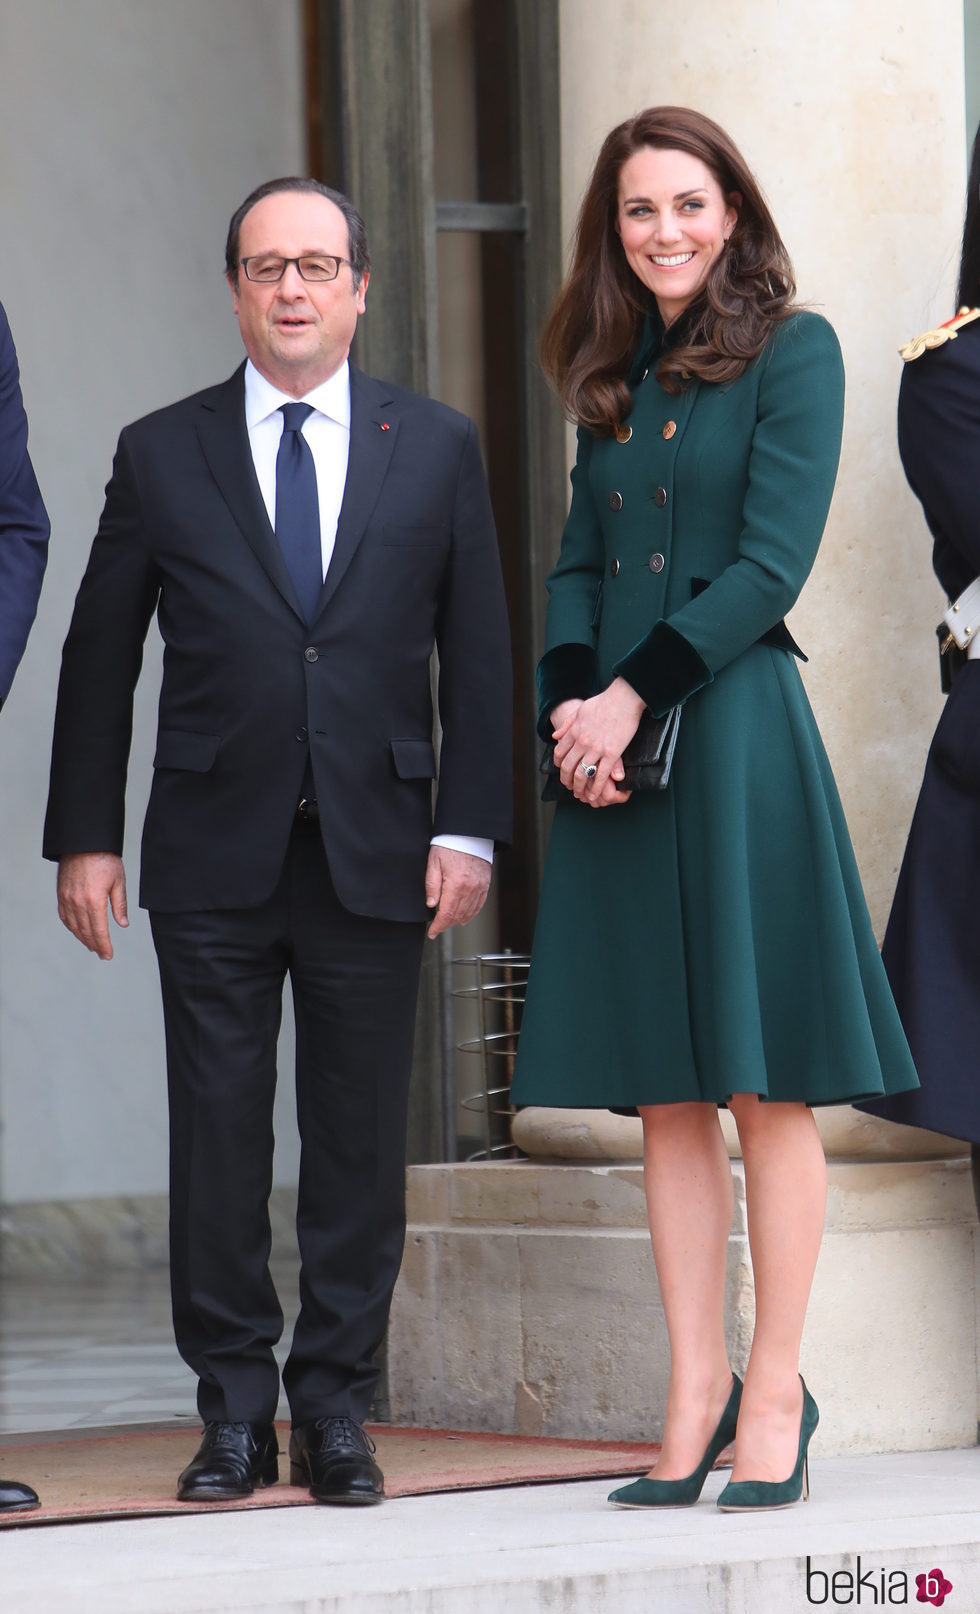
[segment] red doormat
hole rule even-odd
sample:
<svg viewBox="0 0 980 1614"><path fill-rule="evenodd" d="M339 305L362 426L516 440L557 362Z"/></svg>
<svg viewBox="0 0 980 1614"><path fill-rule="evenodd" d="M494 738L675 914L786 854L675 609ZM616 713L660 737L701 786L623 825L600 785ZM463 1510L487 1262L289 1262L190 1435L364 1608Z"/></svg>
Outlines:
<svg viewBox="0 0 980 1614"><path fill-rule="evenodd" d="M288 1484L288 1425L279 1424L280 1482L237 1502L177 1503L175 1495L176 1478L196 1450L200 1430L186 1426L115 1431L92 1431L28 1442L20 1439L4 1453L4 1469L38 1489L43 1506L28 1513L0 1513L0 1528L137 1516L312 1505L308 1490ZM660 1446L379 1426L371 1427L389 1498L452 1490L642 1474L654 1464Z"/></svg>

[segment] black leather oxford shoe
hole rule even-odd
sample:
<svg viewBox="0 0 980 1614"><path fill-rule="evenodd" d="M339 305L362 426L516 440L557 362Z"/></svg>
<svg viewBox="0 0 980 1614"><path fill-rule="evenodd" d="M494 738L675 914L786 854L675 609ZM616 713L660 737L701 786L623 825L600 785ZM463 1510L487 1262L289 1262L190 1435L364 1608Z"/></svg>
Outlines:
<svg viewBox="0 0 980 1614"><path fill-rule="evenodd" d="M220 1500L249 1496L257 1486L270 1486L278 1481L278 1446L273 1424L216 1421L206 1423L202 1441L194 1458L181 1474L178 1481L177 1498L182 1501Z"/></svg>
<svg viewBox="0 0 980 1614"><path fill-rule="evenodd" d="M35 1508L39 1505L39 1497L31 1487L16 1481L0 1479L0 1512L24 1511Z"/></svg>
<svg viewBox="0 0 980 1614"><path fill-rule="evenodd" d="M343 1505L372 1505L384 1499L383 1475L374 1458L375 1445L359 1424L350 1418L338 1416L325 1418L293 1428L289 1447L291 1484L307 1485L314 1499L323 1503Z"/></svg>

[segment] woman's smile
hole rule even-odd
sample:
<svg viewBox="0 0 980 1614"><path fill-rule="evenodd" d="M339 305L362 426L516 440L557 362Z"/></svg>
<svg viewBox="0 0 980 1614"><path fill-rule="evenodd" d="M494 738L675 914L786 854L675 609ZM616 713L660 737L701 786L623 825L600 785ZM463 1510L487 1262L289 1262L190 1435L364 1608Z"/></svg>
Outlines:
<svg viewBox="0 0 980 1614"><path fill-rule="evenodd" d="M687 152L642 146L623 164L619 177L618 231L629 267L656 297L662 318L669 324L697 295L713 263L718 259L737 220L736 210L705 163Z"/></svg>

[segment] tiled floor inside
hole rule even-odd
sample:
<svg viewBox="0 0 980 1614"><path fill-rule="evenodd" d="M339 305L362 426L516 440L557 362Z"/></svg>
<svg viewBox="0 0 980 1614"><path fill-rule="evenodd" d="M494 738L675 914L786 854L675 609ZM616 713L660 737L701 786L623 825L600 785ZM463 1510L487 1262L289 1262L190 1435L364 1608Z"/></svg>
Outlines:
<svg viewBox="0 0 980 1614"><path fill-rule="evenodd" d="M42 1275L31 1279L5 1279L0 1287L0 1438L41 1431L186 1420L196 1428L195 1377L177 1355L171 1326L168 1275L164 1268L75 1279ZM297 1307L295 1270L276 1271L276 1282L287 1320L277 1355L284 1361ZM279 1416L289 1416L282 1402Z"/></svg>

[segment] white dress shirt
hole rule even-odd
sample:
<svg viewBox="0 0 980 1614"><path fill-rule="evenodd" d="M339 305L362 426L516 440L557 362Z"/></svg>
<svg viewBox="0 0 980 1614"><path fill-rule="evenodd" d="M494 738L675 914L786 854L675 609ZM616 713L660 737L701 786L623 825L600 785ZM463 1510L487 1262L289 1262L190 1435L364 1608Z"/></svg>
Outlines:
<svg viewBox="0 0 980 1614"><path fill-rule="evenodd" d="M331 377L298 400L280 391L258 371L249 358L245 370L245 415L250 447L259 486L271 526L275 528L277 455L284 425L281 405L298 401L310 404L313 411L304 423L302 433L312 453L315 466L319 506L322 573L325 580L332 556L348 468L351 418L349 367L347 360ZM493 863L493 843L490 839L441 833L433 838L432 844L474 855Z"/></svg>
<svg viewBox="0 0 980 1614"><path fill-rule="evenodd" d="M350 398L348 361L326 381L297 400L276 388L247 360L245 375L245 412L249 441L258 482L271 526L275 529L277 456L284 425L282 405L298 401L310 404L313 410L301 431L312 453L315 467L319 507L322 575L325 579L335 543L337 525L347 475L350 435Z"/></svg>

